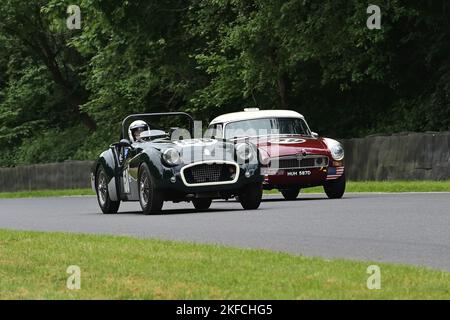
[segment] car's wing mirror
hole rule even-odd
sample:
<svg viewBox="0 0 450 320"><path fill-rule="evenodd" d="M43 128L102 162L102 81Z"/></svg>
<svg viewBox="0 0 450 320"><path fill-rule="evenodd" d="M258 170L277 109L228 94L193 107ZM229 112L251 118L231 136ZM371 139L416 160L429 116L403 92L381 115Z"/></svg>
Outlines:
<svg viewBox="0 0 450 320"><path fill-rule="evenodd" d="M312 137L314 138L318 138L319 136L319 134L315 132L311 132Z"/></svg>
<svg viewBox="0 0 450 320"><path fill-rule="evenodd" d="M119 143L117 145L120 147L129 147L127 148L131 147L131 142L127 139L121 139Z"/></svg>

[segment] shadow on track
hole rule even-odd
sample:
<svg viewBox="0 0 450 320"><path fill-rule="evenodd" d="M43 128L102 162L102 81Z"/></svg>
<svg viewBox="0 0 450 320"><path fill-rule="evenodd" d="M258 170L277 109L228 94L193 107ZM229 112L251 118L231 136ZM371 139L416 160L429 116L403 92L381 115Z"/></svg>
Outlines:
<svg viewBox="0 0 450 320"><path fill-rule="evenodd" d="M191 208L185 208L181 209L168 209L164 210L164 208L160 213L156 214L148 215L149 216L158 216L173 215L202 214L220 212L241 212L239 211L245 212L245 210L241 209L218 209L212 208L207 210L201 211ZM119 215L137 215L144 216L142 212L143 211L120 211L116 214Z"/></svg>
<svg viewBox="0 0 450 320"><path fill-rule="evenodd" d="M309 197L308 198L300 197L296 199L292 200L286 200L283 198L282 197L278 198L267 198L267 197L262 199L262 203L267 202L284 202L288 203L291 202L295 202L299 201L299 202L303 201L320 200L331 200L326 197L323 198ZM219 200L216 202L227 203L227 201L223 200ZM229 203L239 203L235 200L230 200Z"/></svg>

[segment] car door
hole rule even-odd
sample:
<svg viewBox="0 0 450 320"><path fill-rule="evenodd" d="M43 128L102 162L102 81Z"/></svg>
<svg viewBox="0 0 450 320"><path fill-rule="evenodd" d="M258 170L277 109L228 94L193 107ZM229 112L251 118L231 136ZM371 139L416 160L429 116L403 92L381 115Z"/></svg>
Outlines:
<svg viewBox="0 0 450 320"><path fill-rule="evenodd" d="M121 152L122 159L121 170L121 184L123 192L123 199L125 200L134 201L139 199L138 195L138 191L137 178L135 174L130 174L130 170L134 170L130 166L130 162L143 150L135 143L129 148L124 148Z"/></svg>

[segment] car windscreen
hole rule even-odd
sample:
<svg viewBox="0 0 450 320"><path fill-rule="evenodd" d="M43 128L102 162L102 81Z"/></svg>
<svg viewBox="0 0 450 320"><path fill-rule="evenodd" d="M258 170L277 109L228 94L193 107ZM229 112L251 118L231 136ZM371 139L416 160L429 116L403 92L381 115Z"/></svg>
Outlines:
<svg viewBox="0 0 450 320"><path fill-rule="evenodd" d="M245 120L228 123L225 127L225 138L230 139L244 137L249 137L269 135L282 135L286 134L293 135L305 135L309 136L310 132L304 120L299 118L265 118L261 119L255 119Z"/></svg>

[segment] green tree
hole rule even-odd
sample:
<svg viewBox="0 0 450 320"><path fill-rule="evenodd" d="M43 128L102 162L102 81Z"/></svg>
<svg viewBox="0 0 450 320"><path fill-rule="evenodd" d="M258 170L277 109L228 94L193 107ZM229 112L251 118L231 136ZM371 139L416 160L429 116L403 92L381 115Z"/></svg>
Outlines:
<svg viewBox="0 0 450 320"><path fill-rule="evenodd" d="M341 1L321 0L141 0L130 1L108 0L81 0L82 30L68 30L65 24L69 0L3 0L0 6L0 165L33 162L59 161L67 158L92 159L113 140L118 138L120 122L128 113L188 110L205 123L217 115L256 106L265 109L289 108L303 113L314 129L322 134L342 138L403 131L450 130L450 4L444 0L428 1L383 0L378 2L382 15L381 30L369 30L366 26L368 3L360 0Z"/></svg>

